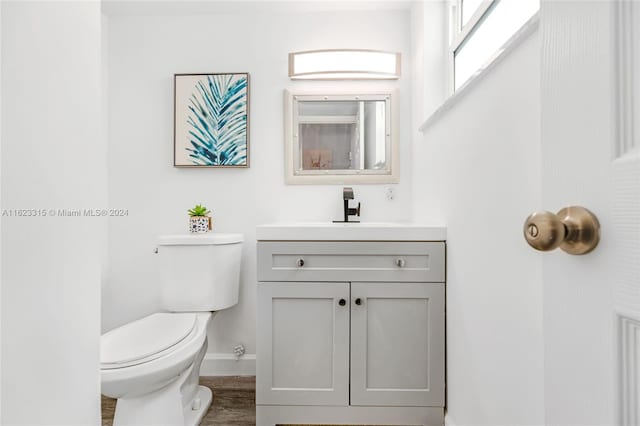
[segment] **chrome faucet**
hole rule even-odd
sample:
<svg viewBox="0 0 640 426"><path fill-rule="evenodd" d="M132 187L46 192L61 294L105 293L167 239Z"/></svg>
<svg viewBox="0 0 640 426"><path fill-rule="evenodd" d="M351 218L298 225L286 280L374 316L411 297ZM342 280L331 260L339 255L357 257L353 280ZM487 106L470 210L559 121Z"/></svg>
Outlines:
<svg viewBox="0 0 640 426"><path fill-rule="evenodd" d="M354 220L350 221L348 216L360 216L360 202L358 202L357 208L349 208L349 200L354 200L354 193L352 187L343 187L343 200L344 216L344 220L340 221L332 221L335 223L358 223L361 221L356 221Z"/></svg>

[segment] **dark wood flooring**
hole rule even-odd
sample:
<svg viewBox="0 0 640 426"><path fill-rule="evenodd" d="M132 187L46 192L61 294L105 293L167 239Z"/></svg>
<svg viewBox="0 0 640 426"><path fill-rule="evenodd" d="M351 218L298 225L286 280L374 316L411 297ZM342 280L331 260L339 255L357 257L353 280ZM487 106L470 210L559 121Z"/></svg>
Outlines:
<svg viewBox="0 0 640 426"><path fill-rule="evenodd" d="M209 387L213 393L213 401L200 426L217 426L221 425L234 426L255 426L255 376L230 376L228 377L200 377L200 384ZM102 426L112 426L116 400L102 396Z"/></svg>
<svg viewBox="0 0 640 426"><path fill-rule="evenodd" d="M224 376L222 377L200 377L200 384L209 387L213 393L213 401L200 426L256 426L255 397L255 376ZM102 426L112 426L116 400L102 396ZM278 425L282 426L309 426L307 425ZM314 425L318 426L332 426L330 425Z"/></svg>

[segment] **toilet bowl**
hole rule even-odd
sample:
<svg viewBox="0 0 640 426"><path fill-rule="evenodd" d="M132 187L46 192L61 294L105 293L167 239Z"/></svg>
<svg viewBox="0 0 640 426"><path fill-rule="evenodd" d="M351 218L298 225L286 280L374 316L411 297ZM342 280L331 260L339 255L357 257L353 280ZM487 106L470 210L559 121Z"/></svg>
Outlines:
<svg viewBox="0 0 640 426"><path fill-rule="evenodd" d="M200 365L207 349L206 329L212 313L158 313L118 328L102 336L101 353L101 390L104 395L118 399L113 425L198 425L211 403L211 390L198 384ZM173 324L169 332L163 333L166 329L160 326Z"/></svg>
<svg viewBox="0 0 640 426"><path fill-rule="evenodd" d="M207 326L218 310L229 308L237 303L238 295L242 234L206 234L202 236L189 235L163 236L158 239L159 267L161 278L162 308L167 311L155 313L112 330L101 336L101 393L117 400L113 426L197 426L206 413L212 401L211 389L198 385L200 367L207 348Z"/></svg>

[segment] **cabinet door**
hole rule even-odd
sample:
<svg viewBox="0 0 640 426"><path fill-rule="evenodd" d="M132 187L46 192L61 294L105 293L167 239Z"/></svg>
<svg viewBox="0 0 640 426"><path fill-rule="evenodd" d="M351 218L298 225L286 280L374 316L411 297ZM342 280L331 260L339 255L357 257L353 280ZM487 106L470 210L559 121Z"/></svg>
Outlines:
<svg viewBox="0 0 640 426"><path fill-rule="evenodd" d="M257 388L256 403L261 404L288 405L348 405L349 369L349 283L273 282L259 282L258 287L257 337Z"/></svg>
<svg viewBox="0 0 640 426"><path fill-rule="evenodd" d="M351 289L351 405L414 406L444 406L444 283L373 283L353 282Z"/></svg>

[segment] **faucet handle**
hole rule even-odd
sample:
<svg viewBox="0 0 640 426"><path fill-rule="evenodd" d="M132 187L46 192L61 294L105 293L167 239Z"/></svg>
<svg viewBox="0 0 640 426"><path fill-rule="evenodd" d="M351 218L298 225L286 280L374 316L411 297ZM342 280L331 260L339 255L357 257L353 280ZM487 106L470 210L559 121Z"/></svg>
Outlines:
<svg viewBox="0 0 640 426"><path fill-rule="evenodd" d="M355 208L353 208L347 207L346 212L348 217L349 216L353 215L360 216L361 203L359 202L358 201L358 206Z"/></svg>

